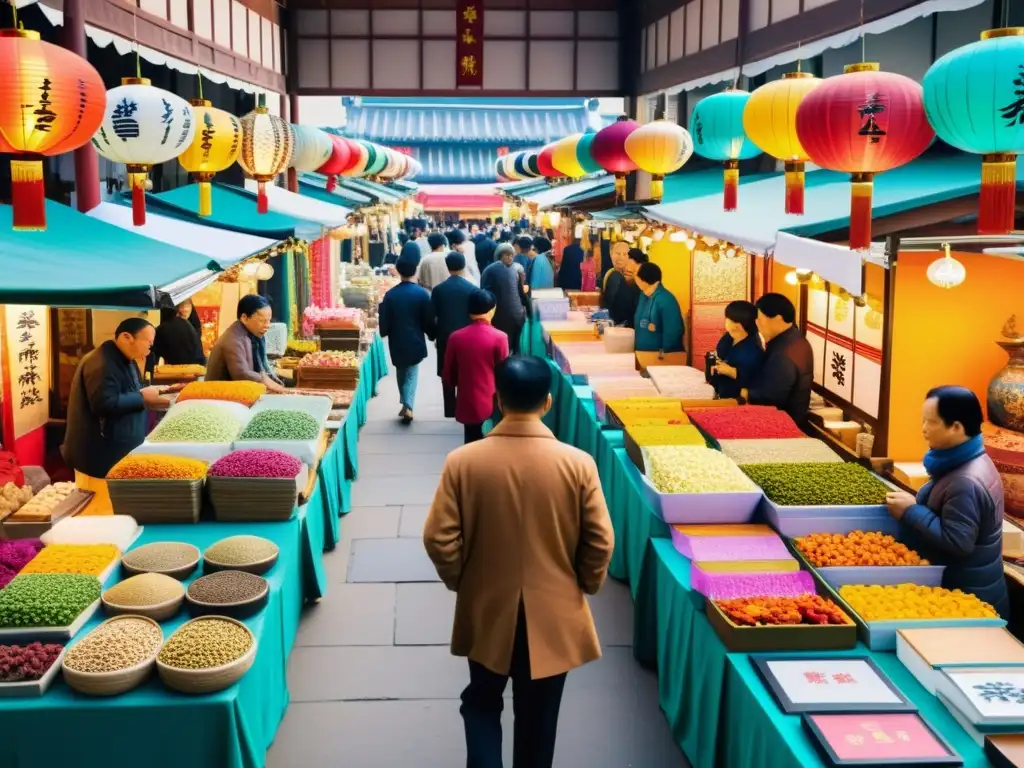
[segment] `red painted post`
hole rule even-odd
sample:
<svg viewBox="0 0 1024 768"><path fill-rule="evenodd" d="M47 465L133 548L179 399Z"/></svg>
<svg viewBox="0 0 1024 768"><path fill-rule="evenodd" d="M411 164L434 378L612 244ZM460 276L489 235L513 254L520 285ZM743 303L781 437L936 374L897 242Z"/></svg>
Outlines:
<svg viewBox="0 0 1024 768"><path fill-rule="evenodd" d="M77 207L80 212L86 212L98 206L100 202L100 184L98 154L90 141L74 152L75 183ZM63 46L83 58L87 58L87 48L85 28L84 0L64 0Z"/></svg>

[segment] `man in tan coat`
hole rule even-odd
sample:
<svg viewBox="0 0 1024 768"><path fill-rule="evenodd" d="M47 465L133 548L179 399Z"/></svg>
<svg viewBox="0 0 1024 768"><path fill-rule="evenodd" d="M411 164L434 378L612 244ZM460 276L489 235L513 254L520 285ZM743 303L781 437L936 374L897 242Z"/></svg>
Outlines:
<svg viewBox="0 0 1024 768"><path fill-rule="evenodd" d="M553 761L559 707L567 671L601 657L598 637L585 595L596 593L604 581L613 548L613 534L595 463L589 455L558 441L540 419L550 406L551 368L537 357L511 357L495 369L496 389L504 420L485 438L449 453L424 530L424 545L446 587L458 593L451 647L452 654L469 658L470 683L463 693L461 711L465 725L469 768L501 768L501 698L509 677L513 680L515 722L514 765L532 768L550 768Z"/></svg>

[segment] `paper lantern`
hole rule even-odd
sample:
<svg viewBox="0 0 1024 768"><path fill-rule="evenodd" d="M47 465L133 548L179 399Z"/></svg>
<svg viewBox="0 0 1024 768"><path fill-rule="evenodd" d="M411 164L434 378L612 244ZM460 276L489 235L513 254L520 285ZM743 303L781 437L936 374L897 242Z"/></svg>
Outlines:
<svg viewBox="0 0 1024 768"><path fill-rule="evenodd" d="M246 175L258 182L257 208L259 213L267 213L270 208L265 187L267 182L272 182L287 168L292 156L294 135L288 123L277 116L270 114L265 105L264 97L261 95L256 109L241 118L242 132L242 145L238 161Z"/></svg>
<svg viewBox="0 0 1024 768"><path fill-rule="evenodd" d="M354 140L349 140L349 144L354 157L353 163L340 174L345 177L356 178L364 176L367 165L371 158L370 152L372 148L365 142Z"/></svg>
<svg viewBox="0 0 1024 768"><path fill-rule="evenodd" d="M966 278L966 269L962 263L952 257L950 244L944 244L945 255L930 264L926 272L927 279L936 286L945 289L952 289L963 283Z"/></svg>
<svg viewBox="0 0 1024 768"><path fill-rule="evenodd" d="M262 281L266 281L272 279L275 273L274 267L265 261L258 265L255 275L256 279Z"/></svg>
<svg viewBox="0 0 1024 768"><path fill-rule="evenodd" d="M315 127L294 124L290 124L293 135L294 146L289 166L299 172L314 172L330 159L333 151L333 143L325 132Z"/></svg>
<svg viewBox="0 0 1024 768"><path fill-rule="evenodd" d="M384 168L379 174L380 178L385 179L395 179L405 174L407 166L406 155L389 148L385 148L387 158L387 162Z"/></svg>
<svg viewBox="0 0 1024 768"><path fill-rule="evenodd" d="M591 152L591 146L596 135L595 131L589 131L583 134L576 146L577 161L587 174L597 173L603 169L593 158Z"/></svg>
<svg viewBox="0 0 1024 768"><path fill-rule="evenodd" d="M804 196L805 166L808 157L797 136L796 123L797 109L807 95L820 84L821 80L806 72L792 72L784 75L782 79L767 83L751 93L743 112L743 128L748 138L763 151L785 163L785 213L802 215L804 211Z"/></svg>
<svg viewBox="0 0 1024 768"><path fill-rule="evenodd" d="M614 123L597 132L590 144L590 153L593 161L606 171L615 174L615 193L617 206L626 200L626 176L638 168L625 150L625 141L630 134L639 128L639 124L623 115Z"/></svg>
<svg viewBox="0 0 1024 768"><path fill-rule="evenodd" d="M366 167L364 170L364 176L370 178L375 177L384 169L388 159L384 147L371 142L362 142L367 145L369 157Z"/></svg>
<svg viewBox="0 0 1024 768"><path fill-rule="evenodd" d="M99 154L111 161L125 164L132 196L133 222L137 227L145 224L145 199L147 175L152 166L175 159L191 145L196 131L195 119L191 105L181 97L169 91L152 86L149 79L137 77L122 78L122 85L108 91L103 120L92 141Z"/></svg>
<svg viewBox="0 0 1024 768"><path fill-rule="evenodd" d="M694 143L694 151L704 158L725 163L724 178L723 206L725 211L735 211L738 203L739 161L756 157L761 151L745 134L743 123L743 113L750 96L748 92L731 88L701 100L694 109L690 121L690 130Z"/></svg>
<svg viewBox="0 0 1024 768"><path fill-rule="evenodd" d="M185 171L195 175L199 188L199 201L198 212L201 217L212 215L212 195L210 182L215 174L229 168L238 158L241 140L241 126L238 118L225 111L213 107L209 100L195 99L190 102L196 125L195 134L191 143L177 159Z"/></svg>
<svg viewBox="0 0 1024 768"><path fill-rule="evenodd" d="M523 151L514 154L509 162L512 169L519 178L535 178L539 176L539 169L530 166L530 158L535 155L529 151Z"/></svg>
<svg viewBox="0 0 1024 768"><path fill-rule="evenodd" d="M105 86L98 73L86 60L63 48L40 40L38 32L16 29L0 29L0 127L0 151L21 156L11 160L11 196L14 230L45 230L46 226L42 156L52 156L72 151L88 142L102 122L106 100Z"/></svg>
<svg viewBox="0 0 1024 768"><path fill-rule="evenodd" d="M528 177L520 172L516 164L514 155L508 155L499 158L501 166L501 174L507 179L513 181L521 180Z"/></svg>
<svg viewBox="0 0 1024 768"><path fill-rule="evenodd" d="M1016 179L1016 156L1024 151L1024 27L989 30L981 34L981 40L951 51L936 61L925 74L923 81L924 106L931 125L942 140L956 148L983 156L978 225L979 234L1005 234L1014 230Z"/></svg>
<svg viewBox="0 0 1024 768"><path fill-rule="evenodd" d="M574 179L584 177L588 173L579 162L576 151L578 142L584 137L582 133L571 134L553 143L552 164L556 170L568 177Z"/></svg>
<svg viewBox="0 0 1024 768"><path fill-rule="evenodd" d="M337 187L337 175L343 172L353 164L356 158L349 141L343 138L331 134L327 134L332 146L330 157L317 169L318 173L323 174L327 177L326 190L331 193Z"/></svg>
<svg viewBox="0 0 1024 768"><path fill-rule="evenodd" d="M531 177L538 178L542 176L539 163L539 151L531 151L526 153L525 158L525 164L530 173Z"/></svg>
<svg viewBox="0 0 1024 768"><path fill-rule="evenodd" d="M798 137L810 160L821 167L852 174L849 248L862 250L870 248L873 175L908 163L928 147L934 136L924 110L921 85L902 75L880 72L878 63L860 63L847 66L844 74L827 78L806 96L798 108L796 123Z"/></svg>
<svg viewBox="0 0 1024 768"><path fill-rule="evenodd" d="M512 178L506 174L505 167L506 160L508 160L508 156L496 157L495 164L495 173L499 181L508 181Z"/></svg>
<svg viewBox="0 0 1024 768"><path fill-rule="evenodd" d="M537 156L538 167L542 176L550 179L562 177L565 175L553 165L554 143L550 143L543 147Z"/></svg>
<svg viewBox="0 0 1024 768"><path fill-rule="evenodd" d="M405 178L410 180L422 172L422 165L419 161L412 157L409 157L408 162L408 169Z"/></svg>
<svg viewBox="0 0 1024 768"><path fill-rule="evenodd" d="M651 197L659 201L663 194L663 177L678 170L689 160L693 152L693 144L689 133L676 123L662 119L641 126L626 138L624 146L627 154L638 168L652 175Z"/></svg>

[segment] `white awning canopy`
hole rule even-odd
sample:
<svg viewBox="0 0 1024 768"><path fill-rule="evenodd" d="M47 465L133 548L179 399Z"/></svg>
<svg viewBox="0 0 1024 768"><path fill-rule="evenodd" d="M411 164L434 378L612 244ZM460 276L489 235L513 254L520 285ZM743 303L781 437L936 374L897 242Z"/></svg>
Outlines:
<svg viewBox="0 0 1024 768"><path fill-rule="evenodd" d="M816 273L825 280L846 289L851 295L860 296L864 293L863 278L863 253L852 250L848 247L797 236L779 231L774 250L775 262L800 270L808 270Z"/></svg>

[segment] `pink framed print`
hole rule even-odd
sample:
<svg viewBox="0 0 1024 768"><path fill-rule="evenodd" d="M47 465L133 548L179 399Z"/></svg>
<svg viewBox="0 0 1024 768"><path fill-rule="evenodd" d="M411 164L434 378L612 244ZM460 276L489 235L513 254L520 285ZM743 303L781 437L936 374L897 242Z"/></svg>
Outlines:
<svg viewBox="0 0 1024 768"><path fill-rule="evenodd" d="M946 766L963 766L962 760L952 747L916 713L859 713L855 714L819 713L803 715L803 723L813 742L828 764L832 766L916 766L923 768Z"/></svg>

